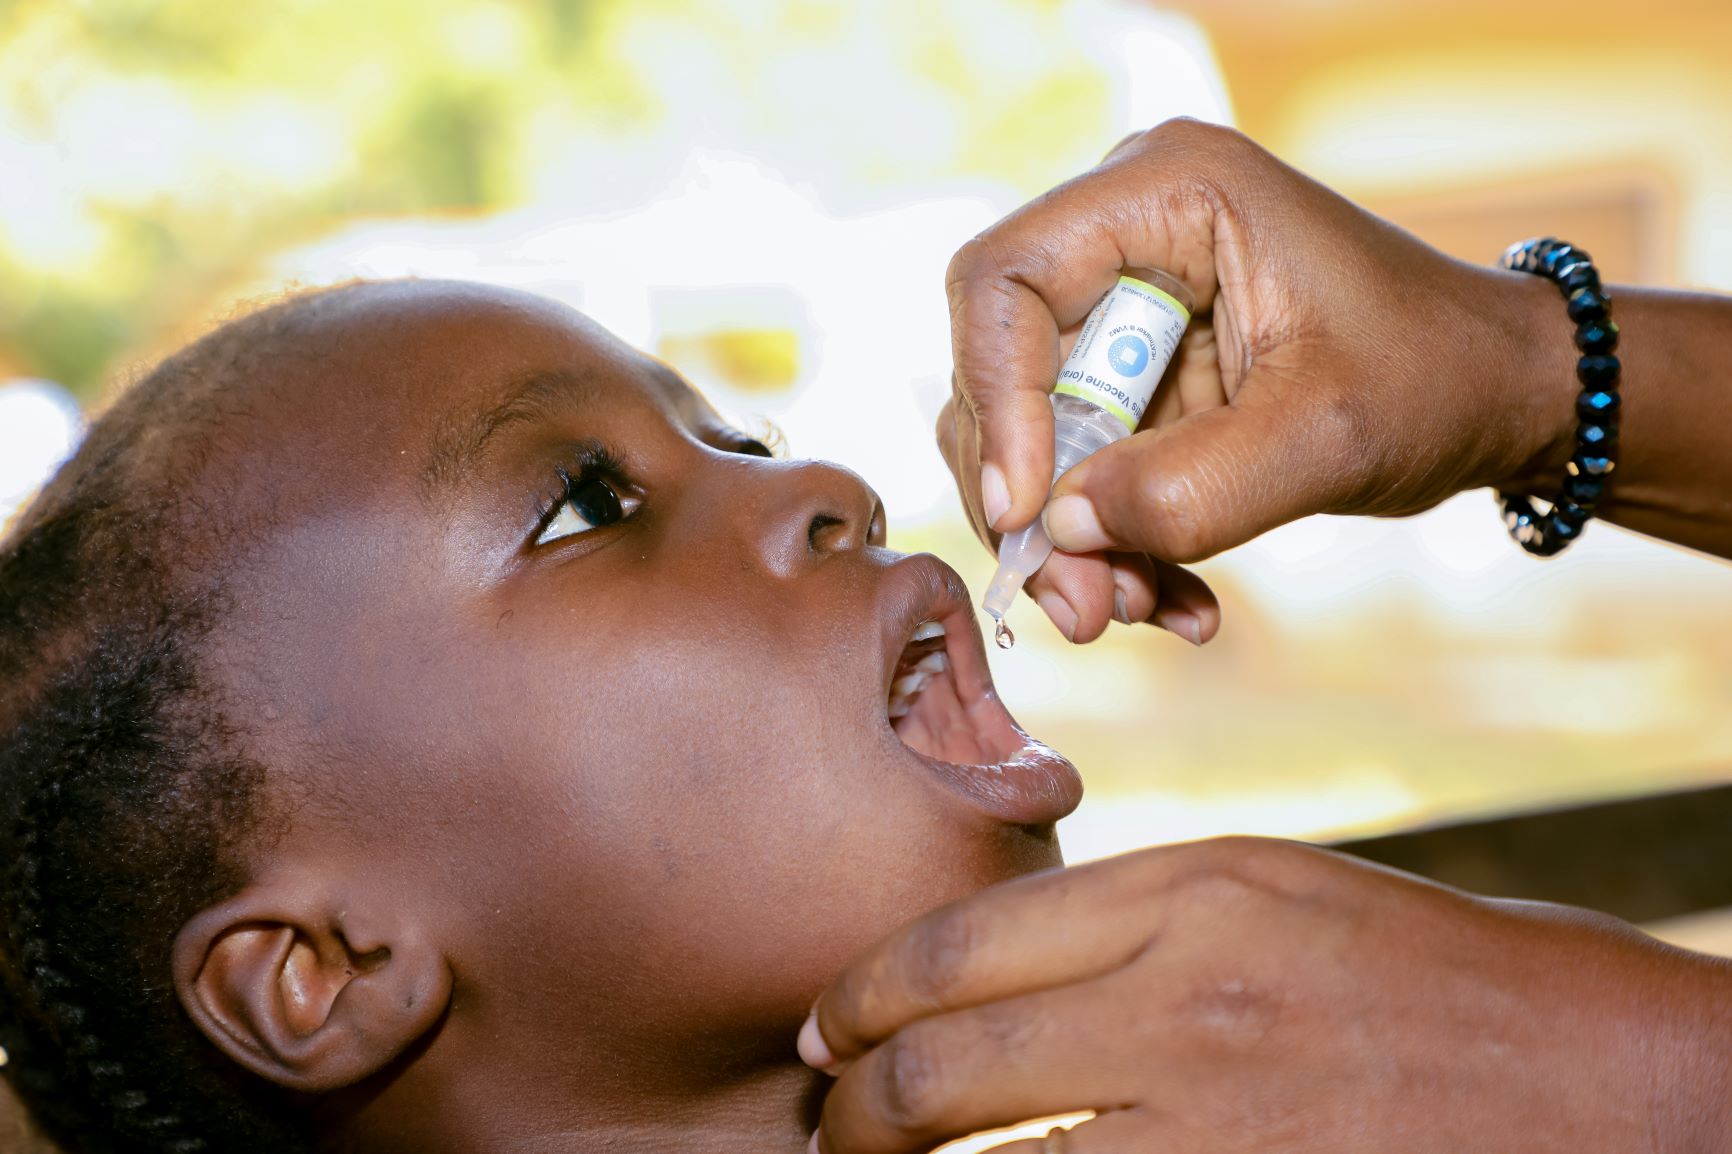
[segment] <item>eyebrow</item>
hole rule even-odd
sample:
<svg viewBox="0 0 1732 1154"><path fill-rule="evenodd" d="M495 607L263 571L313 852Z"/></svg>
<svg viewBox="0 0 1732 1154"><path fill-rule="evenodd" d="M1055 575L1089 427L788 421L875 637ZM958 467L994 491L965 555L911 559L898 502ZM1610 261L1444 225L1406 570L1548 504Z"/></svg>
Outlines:
<svg viewBox="0 0 1732 1154"><path fill-rule="evenodd" d="M424 496L432 502L463 485L483 457L491 441L504 430L543 418L553 408L568 408L575 403L592 397L601 390L598 380L590 373L562 369L535 372L509 382L494 403L475 413L449 415L436 426L422 471L421 486Z"/></svg>

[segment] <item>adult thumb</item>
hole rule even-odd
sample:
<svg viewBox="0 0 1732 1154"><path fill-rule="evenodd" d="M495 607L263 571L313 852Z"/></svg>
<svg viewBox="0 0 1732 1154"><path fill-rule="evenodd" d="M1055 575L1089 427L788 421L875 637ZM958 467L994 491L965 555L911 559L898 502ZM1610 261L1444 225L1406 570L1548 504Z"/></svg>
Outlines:
<svg viewBox="0 0 1732 1154"><path fill-rule="evenodd" d="M1175 563L1192 563L1243 543L1278 525L1334 507L1351 483L1339 428L1330 420L1309 419L1267 399L1258 404L1243 390L1235 403L1199 412L1158 430L1148 430L1108 446L1067 472L1055 487L1045 513L1047 531L1058 548L1075 554L1105 549L1141 552Z"/></svg>

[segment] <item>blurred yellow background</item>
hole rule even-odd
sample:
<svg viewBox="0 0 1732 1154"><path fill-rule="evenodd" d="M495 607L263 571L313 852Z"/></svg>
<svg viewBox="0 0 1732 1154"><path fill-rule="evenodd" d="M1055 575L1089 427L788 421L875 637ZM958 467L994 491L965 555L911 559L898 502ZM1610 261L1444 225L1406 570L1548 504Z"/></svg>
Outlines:
<svg viewBox="0 0 1732 1154"><path fill-rule="evenodd" d="M1635 12L1606 0L1392 4L1377 0L1132 0L600 1L28 0L0 5L0 382L0 519L19 504L76 436L77 406L98 407L131 372L262 292L362 275L445 275L513 284L568 300L633 342L674 361L742 422L773 421L796 454L836 458L861 472L885 497L895 546L936 550L981 588L991 562L965 528L929 433L950 369L942 271L957 245L1023 200L1087 167L1124 134L1179 113L1234 123L1290 161L1462 257L1489 262L1510 240L1556 232L1594 251L1611 279L1732 289L1732 7L1719 0L1655 0ZM1021 646L993 658L1004 696L1028 726L1079 762L1092 792L1063 833L1073 860L1161 840L1232 831L1318 836L1727 778L1732 749L1732 570L1601 525L1557 563L1536 563L1507 541L1490 496L1476 492L1407 523L1310 519L1202 566L1224 598L1226 628L1205 651L1142 628L1072 651L1025 605L1017 611Z"/></svg>

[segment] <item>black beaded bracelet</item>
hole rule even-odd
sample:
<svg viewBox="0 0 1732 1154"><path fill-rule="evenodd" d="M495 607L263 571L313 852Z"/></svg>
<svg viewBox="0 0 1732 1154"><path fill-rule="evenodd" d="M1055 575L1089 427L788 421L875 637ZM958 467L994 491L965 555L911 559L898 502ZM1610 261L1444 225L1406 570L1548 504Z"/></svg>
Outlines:
<svg viewBox="0 0 1732 1154"><path fill-rule="evenodd" d="M1531 497L1499 493L1506 525L1514 539L1529 553L1545 558L1558 554L1578 537L1597 506L1617 459L1620 363L1616 354L1619 330L1610 317L1610 299L1588 254L1556 238L1533 238L1511 246L1501 257L1501 267L1542 276L1554 282L1565 297L1568 316L1576 324L1575 343L1581 353L1575 373L1583 389L1575 404L1579 421L1576 450L1571 458L1561 492L1544 512L1537 511Z"/></svg>

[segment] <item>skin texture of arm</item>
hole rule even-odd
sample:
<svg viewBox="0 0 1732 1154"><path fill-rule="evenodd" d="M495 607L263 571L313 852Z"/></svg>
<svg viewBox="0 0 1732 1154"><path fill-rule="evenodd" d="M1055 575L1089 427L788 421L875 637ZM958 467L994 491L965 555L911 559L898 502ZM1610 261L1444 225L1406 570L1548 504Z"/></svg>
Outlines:
<svg viewBox="0 0 1732 1154"><path fill-rule="evenodd" d="M1573 332L1556 289L1535 277L1456 262L1364 211L1227 129L1179 120L1126 140L1097 168L1037 199L972 240L954 258L949 275L955 392L939 423L939 438L975 525L987 542L1040 516L1051 471L1052 424L1047 399L1067 339L1122 266L1157 266L1184 280L1198 298L1197 315L1138 433L1093 455L1054 486L1044 517L1061 550L1028 587L1071 641L1092 641L1111 619L1153 621L1201 643L1218 627L1219 610L1206 587L1176 566L1203 559L1293 519L1314 513L1400 515L1420 512L1465 489L1491 485L1551 495L1576 429ZM1613 289L1614 316L1623 329L1624 448L1601 514L1619 524L1725 557L1732 551L1732 446L1721 436L1732 410L1719 365L1732 348L1732 302L1707 295Z"/></svg>

